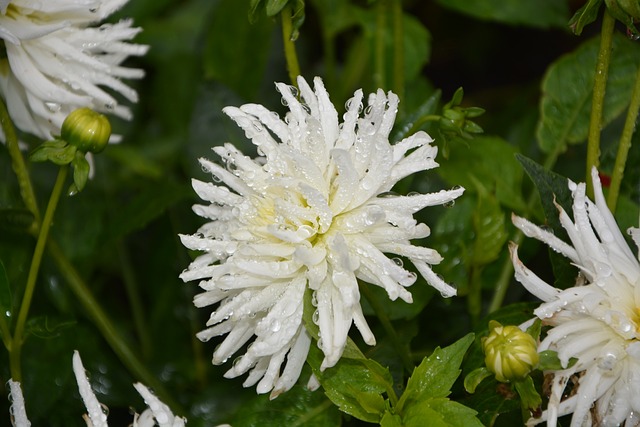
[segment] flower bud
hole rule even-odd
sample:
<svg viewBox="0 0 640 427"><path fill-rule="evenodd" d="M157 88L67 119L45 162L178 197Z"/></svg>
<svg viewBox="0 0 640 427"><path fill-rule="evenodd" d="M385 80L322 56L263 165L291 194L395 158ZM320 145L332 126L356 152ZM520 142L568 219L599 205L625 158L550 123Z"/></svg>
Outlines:
<svg viewBox="0 0 640 427"><path fill-rule="evenodd" d="M522 331L516 326L503 326L499 323L495 321L489 321L490 334L486 337L482 338L482 344L485 355L485 363L488 369L495 374L496 379L501 382L509 382L513 380L523 380L536 364L538 363L539 359L536 342L532 336Z"/></svg>
<svg viewBox="0 0 640 427"><path fill-rule="evenodd" d="M88 108L80 108L70 113L64 121L61 130L61 137L65 142L78 148L78 150L84 153L90 152L95 153L101 152L107 146L111 133L111 127L107 117Z"/></svg>

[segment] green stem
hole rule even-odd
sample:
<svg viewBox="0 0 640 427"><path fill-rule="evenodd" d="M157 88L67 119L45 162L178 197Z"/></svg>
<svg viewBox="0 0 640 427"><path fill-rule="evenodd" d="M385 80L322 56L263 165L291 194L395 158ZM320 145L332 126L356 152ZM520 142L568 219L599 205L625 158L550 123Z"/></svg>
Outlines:
<svg viewBox="0 0 640 427"><path fill-rule="evenodd" d="M145 318L143 305L141 301L138 283L136 279L135 274L126 245L121 241L118 247L121 268L122 266L123 279L130 305L138 338L140 341L141 351L144 358L148 358L151 356L152 346L150 338L151 336Z"/></svg>
<svg viewBox="0 0 640 427"><path fill-rule="evenodd" d="M69 170L69 165L60 167L59 172L50 197L42 224L39 230L38 236L28 275L25 289L18 315L10 355L10 368L13 381L22 382L21 363L21 351L24 340L24 330L34 292L42 258L57 205L59 201Z"/></svg>
<svg viewBox="0 0 640 427"><path fill-rule="evenodd" d="M166 390L163 385L147 368L138 358L124 339L120 335L111 321L91 292L86 284L72 264L66 257L57 243L51 239L48 246L50 254L56 263L60 272L65 278L69 286L113 350L122 362L134 376L146 385L152 388L162 401L180 413L185 413Z"/></svg>
<svg viewBox="0 0 640 427"><path fill-rule="evenodd" d="M401 341L386 312L383 306L376 296L371 290L367 284L364 284L359 287L361 292L365 297L371 306L396 350L401 359L404 366L407 372L412 372L415 367L410 352L409 346Z"/></svg>
<svg viewBox="0 0 640 427"><path fill-rule="evenodd" d="M404 100L405 82L405 76L404 72L405 66L404 37L403 19L402 0L392 0L393 37L394 55L394 64L393 68L394 72L393 79L393 90L400 100ZM399 106L401 109L404 104L402 101Z"/></svg>
<svg viewBox="0 0 640 427"><path fill-rule="evenodd" d="M24 159L19 147L18 140L15 129L11 120L4 102L0 98L0 123L5 136L7 148L11 158L12 166L17 178L21 195L26 207L34 216L36 225L40 222L40 214L36 200L35 195Z"/></svg>
<svg viewBox="0 0 640 427"><path fill-rule="evenodd" d="M376 7L376 23L375 40L374 76L374 85L378 88L386 88L385 56L385 39L387 10L387 0L378 0Z"/></svg>
<svg viewBox="0 0 640 427"><path fill-rule="evenodd" d="M621 182L624 175L625 166L627 161L628 153L632 144L632 138L636 125L640 108L640 67L636 74L636 78L631 100L625 123L620 141L613 171L613 174L609 190L607 201L608 206L611 211L615 213Z"/></svg>
<svg viewBox="0 0 640 427"><path fill-rule="evenodd" d="M494 290L494 294L488 310L489 314L497 310L501 307L513 275L513 266L510 258L508 255L503 265ZM560 153L558 151L554 151L549 153L543 165L546 170L551 170L555 164ZM524 214L527 214L532 211L536 201L536 190L533 189L527 200ZM516 245L520 245L523 241L524 235L519 229L517 229L511 239Z"/></svg>
<svg viewBox="0 0 640 427"><path fill-rule="evenodd" d="M598 53L593 90L592 105L588 138L586 165L586 174L587 194L593 199L593 186L589 178L593 167L599 167L600 145L600 135L602 124L602 117L604 105L604 100L607 82L615 20L605 9L601 31L601 37L600 48Z"/></svg>
<svg viewBox="0 0 640 427"><path fill-rule="evenodd" d="M294 40L292 38L293 31L292 18L292 10L290 6L285 6L280 14L282 22L282 30L284 50L286 62L290 80L293 85L297 87L297 77L301 75L300 68L295 48Z"/></svg>

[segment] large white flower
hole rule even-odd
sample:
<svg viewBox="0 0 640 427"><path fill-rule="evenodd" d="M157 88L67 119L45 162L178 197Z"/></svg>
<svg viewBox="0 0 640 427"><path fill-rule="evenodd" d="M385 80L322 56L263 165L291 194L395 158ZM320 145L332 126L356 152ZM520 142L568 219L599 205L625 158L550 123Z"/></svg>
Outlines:
<svg viewBox="0 0 640 427"><path fill-rule="evenodd" d="M147 52L148 46L128 43L141 29L131 27L131 20L94 27L90 25L100 21L125 4L129 0L0 0L0 35L6 49L6 59L0 60L0 91L7 105L11 118L19 129L45 139L51 139L52 135L59 135L63 120L72 111L81 107L88 107L101 112L112 113L127 120L132 116L128 107L120 105L113 93L117 93L132 102L137 102L137 93L119 79L142 78L143 70L124 67L120 65L129 55L142 55Z"/></svg>
<svg viewBox="0 0 640 427"><path fill-rule="evenodd" d="M201 158L202 167L214 176L214 184L193 180L194 191L209 204L193 206L197 214L210 220L193 235L181 235L182 242L188 248L204 252L180 276L185 281L201 279L200 285L205 291L194 298L197 307L220 304L198 337L203 340L228 334L213 354L213 364L221 364L253 338L246 351L225 375L233 378L251 370L244 386L257 384L257 391L274 397L293 386L306 359L311 339L302 323L304 294L309 291L316 309L312 318L319 327L319 347L324 353L323 369L335 365L343 353L351 323L355 324L366 343L373 345L376 341L361 311L358 279L384 288L392 300L400 298L409 303L413 300L406 288L416 282L416 275L385 254L395 254L409 259L428 282L445 296L455 295L455 290L431 271L430 265L440 263L441 257L435 250L411 245L410 240L428 237L430 229L413 218L413 214L425 207L449 202L462 194L462 188L430 194L401 196L391 192L395 183L414 173L436 167L437 148L430 145L432 140L424 131L391 145L388 138L396 116L398 99L396 95L379 90L369 96L367 109L361 118L363 92L359 89L349 102L341 124L320 78L314 80L315 92L302 77L298 81L302 103L297 98L298 91L284 84L276 85L290 111L283 120L261 105L247 104L239 108L227 107L223 111L238 124L256 147L260 157L251 160L230 144L213 148L226 164L226 168ZM286 367L280 372L286 356Z"/></svg>
<svg viewBox="0 0 640 427"><path fill-rule="evenodd" d="M571 241L569 245L548 232L515 215L513 223L527 235L545 242L554 250L569 258L580 270L579 283L575 286L562 291L544 282L518 260L516 246L511 247L516 278L533 294L545 302L534 312L546 325L552 326L540 344L539 350L556 350L564 369L554 372L548 407L539 418L529 420L530 426L547 420L548 426L556 426L557 417L573 413L571 426L617 426L626 421L626 427L640 426L640 265L627 244L606 204L595 167L591 174L595 189L595 204L585 196L585 184L568 183L573 195L573 220L559 207L560 220ZM562 398L566 388L574 374L578 380L569 393L570 397ZM629 231L636 245L640 244L640 230L632 227ZM571 358L578 359L574 366L568 367Z"/></svg>

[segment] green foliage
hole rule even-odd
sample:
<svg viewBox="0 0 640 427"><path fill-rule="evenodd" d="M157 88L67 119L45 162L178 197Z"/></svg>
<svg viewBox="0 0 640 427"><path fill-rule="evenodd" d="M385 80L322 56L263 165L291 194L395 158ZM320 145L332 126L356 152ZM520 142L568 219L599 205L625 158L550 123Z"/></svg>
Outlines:
<svg viewBox="0 0 640 427"><path fill-rule="evenodd" d="M545 152L561 153L567 149L567 145L583 143L587 137L591 109L592 91L600 39L591 39L574 52L559 59L548 69L542 85L543 95L540 106L540 119L536 134L540 148ZM630 102L633 83L631 76L635 76L640 62L635 45L621 36L615 35L612 48L615 53L612 57L604 102L604 107L602 123L604 127L622 114Z"/></svg>
<svg viewBox="0 0 640 427"><path fill-rule="evenodd" d="M569 22L569 26L576 35L580 35L582 32L584 27L597 19L599 10L603 0L589 0L578 10L577 10Z"/></svg>

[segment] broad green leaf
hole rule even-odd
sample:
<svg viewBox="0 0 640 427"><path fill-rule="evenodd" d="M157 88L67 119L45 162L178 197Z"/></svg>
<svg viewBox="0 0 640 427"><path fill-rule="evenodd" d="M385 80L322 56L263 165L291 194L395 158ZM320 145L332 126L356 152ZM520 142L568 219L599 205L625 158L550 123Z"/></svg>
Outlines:
<svg viewBox="0 0 640 427"><path fill-rule="evenodd" d="M390 140L396 142L397 142L413 134L422 128L426 123L426 117L435 113L441 97L441 90L436 90L416 109L408 113L406 117L399 123L395 127L396 130Z"/></svg>
<svg viewBox="0 0 640 427"><path fill-rule="evenodd" d="M252 24L248 24L245 13L248 7L248 0L222 0L216 8L207 36L203 61L206 77L223 83L247 99L254 98L263 80L272 38L272 32L274 25L271 19L260 19ZM267 2L267 10L270 6L273 2ZM282 5L287 4L284 0Z"/></svg>
<svg viewBox="0 0 640 427"><path fill-rule="evenodd" d="M431 398L427 400L411 406L406 411L403 417L403 426L408 427L422 427L426 426L435 427L482 427L482 423L476 418L476 411L457 402L444 398Z"/></svg>
<svg viewBox="0 0 640 427"><path fill-rule="evenodd" d="M230 423L235 427L328 427L341 426L341 414L321 392L313 392L302 386L296 385L292 389L281 395L276 399L270 401L267 395L258 396L245 404Z"/></svg>
<svg viewBox="0 0 640 427"><path fill-rule="evenodd" d="M449 158L441 163L438 172L450 185L461 185L468 191L475 191L478 182L490 192L494 192L501 204L516 210L521 210L525 206L521 194L522 170L515 157L517 150L507 142L499 137L487 136L475 137L467 146L458 144L450 150Z"/></svg>
<svg viewBox="0 0 640 427"><path fill-rule="evenodd" d="M265 0L266 4L266 10L267 16L274 16L280 12L287 4L290 0Z"/></svg>
<svg viewBox="0 0 640 427"><path fill-rule="evenodd" d="M380 422L380 426L383 427L404 427L403 422L402 424L402 419L399 415L395 414L393 414L390 412L386 412Z"/></svg>
<svg viewBox="0 0 640 427"><path fill-rule="evenodd" d="M401 411L406 407L422 402L427 399L432 398L445 397L449 395L451 387L461 372L459 368L465 354L474 339L474 334L470 333L451 345L442 349L439 347L416 368L408 381L407 386L397 406L397 410Z"/></svg>
<svg viewBox="0 0 640 427"><path fill-rule="evenodd" d="M473 257L473 264L477 266L485 265L497 259L507 240L508 234L505 225L505 214L502 210L496 198L490 194L479 196L477 206L473 214L473 223L476 236L474 240Z"/></svg>
<svg viewBox="0 0 640 427"><path fill-rule="evenodd" d="M546 225L550 227L556 236L568 243L570 243L566 232L559 221L558 209L556 204L560 206L571 216L572 211L571 207L573 202L566 178L547 170L540 165L522 155L518 155L517 157L527 173L536 186L540 196L546 219ZM571 265L569 260L563 256L550 249L549 253L553 268L555 280L555 285L562 288L566 288L574 285L577 273L575 268Z"/></svg>
<svg viewBox="0 0 640 427"><path fill-rule="evenodd" d="M393 385L391 376L388 370L371 359L351 359L343 356L336 365L323 371L319 369L324 356L317 346L312 344L307 360L329 399L342 411L364 421L379 423L385 411L385 404L382 395L385 391L391 389Z"/></svg>
<svg viewBox="0 0 640 427"><path fill-rule="evenodd" d="M560 360L556 351L550 350L546 350L539 353L539 361L537 369L542 370L559 370L566 369L572 367L576 363L578 359L571 357L566 367L562 365Z"/></svg>
<svg viewBox="0 0 640 427"><path fill-rule="evenodd" d="M573 16L569 22L569 26L576 35L580 35L584 27L597 19L599 10L603 0L588 0Z"/></svg>
<svg viewBox="0 0 640 427"><path fill-rule="evenodd" d="M596 63L600 40L596 38L585 43L574 52L562 57L549 67L542 85L543 94L540 106L540 119L537 129L537 137L540 148L545 152L563 152L568 144L576 144L584 142L587 138ZM613 39L611 60L605 97L602 121L603 127L624 112L630 101L635 75L640 63L640 57L637 53L637 45L616 33Z"/></svg>
<svg viewBox="0 0 640 427"><path fill-rule="evenodd" d="M523 425L520 407L520 403L515 392L510 389L508 385L500 384L493 378L481 382L475 392L459 402L473 409L478 413L477 418L486 426L493 426L496 420L499 416L510 419L515 418L514 422L500 424L505 426L510 425Z"/></svg>
<svg viewBox="0 0 640 427"><path fill-rule="evenodd" d="M566 0L487 0L479 1L457 0L437 0L440 4L461 13L469 15L479 19L495 21L515 25L525 25L538 28L559 27L564 27L569 18L569 8Z"/></svg>

